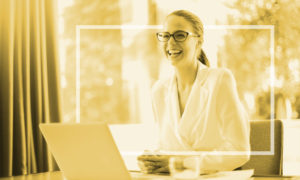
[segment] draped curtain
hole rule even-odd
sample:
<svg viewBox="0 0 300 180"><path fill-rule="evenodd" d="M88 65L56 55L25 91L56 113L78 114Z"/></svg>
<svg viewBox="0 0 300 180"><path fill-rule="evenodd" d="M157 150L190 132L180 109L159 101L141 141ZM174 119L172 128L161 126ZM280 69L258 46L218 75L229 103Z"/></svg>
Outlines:
<svg viewBox="0 0 300 180"><path fill-rule="evenodd" d="M61 118L60 96L57 41L56 23L56 4L55 0L0 0L0 177L57 170L57 167L50 154L38 126L40 123L51 122L59 122Z"/></svg>

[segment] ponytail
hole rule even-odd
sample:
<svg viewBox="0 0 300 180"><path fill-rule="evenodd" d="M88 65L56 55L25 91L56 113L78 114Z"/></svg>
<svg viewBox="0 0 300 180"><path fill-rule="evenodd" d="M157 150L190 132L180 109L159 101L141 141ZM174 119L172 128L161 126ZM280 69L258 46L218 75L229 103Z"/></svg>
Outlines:
<svg viewBox="0 0 300 180"><path fill-rule="evenodd" d="M208 58L207 58L205 53L202 48L201 51L199 55L198 59L200 62L208 67L210 66L210 64Z"/></svg>

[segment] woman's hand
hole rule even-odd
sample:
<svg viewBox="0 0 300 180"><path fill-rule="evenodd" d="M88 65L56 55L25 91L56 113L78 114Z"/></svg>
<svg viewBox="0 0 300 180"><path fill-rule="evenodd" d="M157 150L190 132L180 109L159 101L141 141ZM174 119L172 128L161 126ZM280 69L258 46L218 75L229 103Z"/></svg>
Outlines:
<svg viewBox="0 0 300 180"><path fill-rule="evenodd" d="M152 154L148 152L147 153L142 155L138 156L138 164L140 168L143 173L149 173L153 174L160 173L168 173L169 171L169 160L170 156L168 155L162 155Z"/></svg>

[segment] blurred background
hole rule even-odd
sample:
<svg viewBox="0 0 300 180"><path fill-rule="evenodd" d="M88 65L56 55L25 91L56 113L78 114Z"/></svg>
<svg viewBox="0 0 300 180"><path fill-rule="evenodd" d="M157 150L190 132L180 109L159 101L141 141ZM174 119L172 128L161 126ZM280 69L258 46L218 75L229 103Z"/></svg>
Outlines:
<svg viewBox="0 0 300 180"><path fill-rule="evenodd" d="M300 53L300 44L298 40L300 36L300 25L297 18L300 14L300 1L286 0L220 0L210 1L198 0L174 1L160 0L66 0L58 1L59 17L59 40L63 117L63 122L76 122L76 25L96 25L102 27L106 25L161 25L167 14L178 9L186 9L192 11L200 17L205 27L203 48L207 55L213 67L227 67L232 71L236 79L239 96L250 116L251 120L271 118L271 89L274 88L274 118L279 119L300 119ZM160 50L160 46L156 39L155 34L158 30L152 29L100 29L80 29L80 121L101 121L105 120L112 124L137 123L145 123L153 121L150 96L151 87L158 78L170 75L171 69ZM271 63L272 34L270 29L235 29L217 28L219 25L274 25L274 67ZM275 70L275 77L270 77L270 71Z"/></svg>
<svg viewBox="0 0 300 180"><path fill-rule="evenodd" d="M117 143L134 150L148 140L153 140L155 134L151 126L154 121L151 102L151 88L158 79L172 74L172 69L162 53L160 45L156 39L155 34L167 15L175 10L182 9L190 10L200 17L205 27L203 48L212 67L226 67L232 71L236 79L239 96L249 115L251 120L279 119L283 120L283 174L288 175L300 175L300 69L300 25L298 18L300 14L300 1L286 0L171 0L51 0L0 0L0 160L0 177L29 174L57 170L58 168L49 151L39 128L39 123L68 122L91 122L108 121L113 133L122 138L116 139ZM143 133L148 135L147 138L140 137ZM136 142L132 138L139 138Z"/></svg>

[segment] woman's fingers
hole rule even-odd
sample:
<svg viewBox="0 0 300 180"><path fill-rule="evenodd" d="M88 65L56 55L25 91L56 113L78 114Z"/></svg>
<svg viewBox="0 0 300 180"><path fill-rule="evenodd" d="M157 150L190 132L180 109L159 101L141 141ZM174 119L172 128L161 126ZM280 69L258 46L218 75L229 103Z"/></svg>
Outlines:
<svg viewBox="0 0 300 180"><path fill-rule="evenodd" d="M145 154L138 156L138 163L140 167L142 172L147 173L165 173L169 172L168 164L169 162L169 157L171 156L166 155L162 155Z"/></svg>
<svg viewBox="0 0 300 180"><path fill-rule="evenodd" d="M155 161L157 159L156 155L140 155L142 156L138 156L138 160L141 160L146 161L144 160L151 161Z"/></svg>
<svg viewBox="0 0 300 180"><path fill-rule="evenodd" d="M147 166L157 166L157 163L152 161L143 161L144 165Z"/></svg>
<svg viewBox="0 0 300 180"><path fill-rule="evenodd" d="M147 161L138 161L138 164L141 170L141 172L146 173L151 173L156 169L161 167L159 165L158 167L155 163Z"/></svg>
<svg viewBox="0 0 300 180"><path fill-rule="evenodd" d="M157 168L165 165L167 163L163 162L159 162L147 161L138 161L139 165L139 166L147 168Z"/></svg>
<svg viewBox="0 0 300 180"><path fill-rule="evenodd" d="M153 167L151 166L147 166L144 162L140 161L138 161L138 164L141 170L141 172L146 173L148 173L153 170Z"/></svg>
<svg viewBox="0 0 300 180"><path fill-rule="evenodd" d="M138 156L138 160L147 161L161 161L168 160L169 158L169 156L165 155L140 155L142 156Z"/></svg>
<svg viewBox="0 0 300 180"><path fill-rule="evenodd" d="M169 172L168 166L168 162L166 161L138 161L138 164L141 170L141 172L146 173L165 173Z"/></svg>
<svg viewBox="0 0 300 180"><path fill-rule="evenodd" d="M153 174L158 173L168 173L169 171L169 170L168 166L164 166L153 170L152 173L155 173Z"/></svg>

